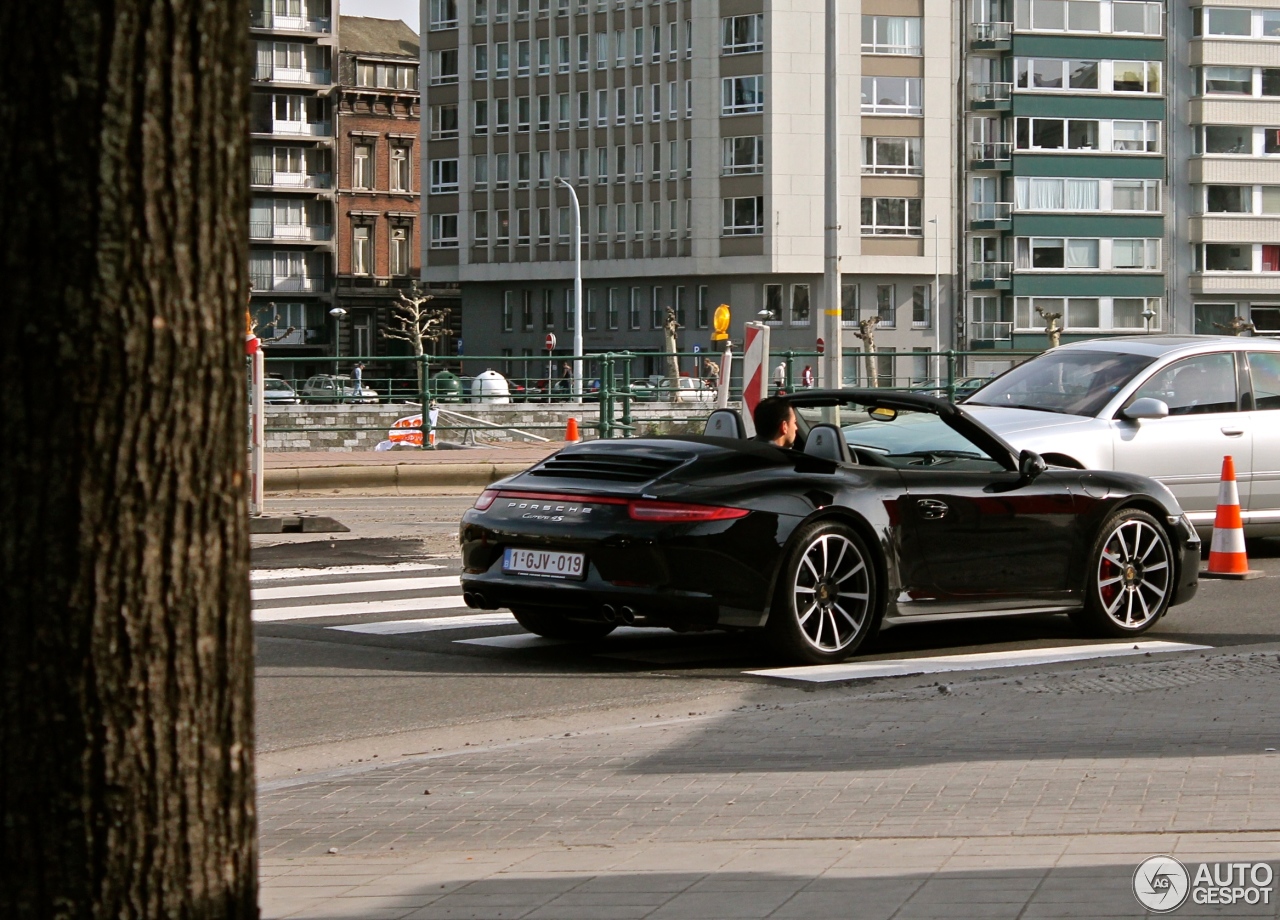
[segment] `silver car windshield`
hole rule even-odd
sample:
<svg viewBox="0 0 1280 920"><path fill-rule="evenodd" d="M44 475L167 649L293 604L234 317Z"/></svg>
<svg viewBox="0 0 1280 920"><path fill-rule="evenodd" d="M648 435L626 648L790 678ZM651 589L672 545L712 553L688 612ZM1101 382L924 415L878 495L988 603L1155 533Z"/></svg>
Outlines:
<svg viewBox="0 0 1280 920"><path fill-rule="evenodd" d="M1089 417L1096 416L1109 401L1140 372L1155 361L1151 356L1111 352L1095 352L1083 350L1059 351L1055 350L1038 356L1010 370L970 396L964 404L1028 409Z"/></svg>

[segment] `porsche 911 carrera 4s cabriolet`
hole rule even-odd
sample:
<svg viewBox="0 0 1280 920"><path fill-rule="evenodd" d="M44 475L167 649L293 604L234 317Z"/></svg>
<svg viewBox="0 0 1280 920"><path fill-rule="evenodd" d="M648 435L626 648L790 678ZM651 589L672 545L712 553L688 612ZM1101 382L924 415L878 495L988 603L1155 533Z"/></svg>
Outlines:
<svg viewBox="0 0 1280 920"><path fill-rule="evenodd" d="M737 412L717 409L706 424L712 434L594 441L571 446L486 490L461 522L464 599L474 609L510 608L525 629L552 638L595 639L623 624L689 630L762 630L782 655L803 663L831 663L853 654L883 627L912 622L1039 613L1066 613L1091 635L1128 638L1148 630L1171 606L1187 602L1197 590L1200 541L1169 489L1135 474L1050 467L1033 451L1018 453L960 407L934 397L872 390L809 391L786 397L798 415L799 433L792 449L746 437Z"/></svg>

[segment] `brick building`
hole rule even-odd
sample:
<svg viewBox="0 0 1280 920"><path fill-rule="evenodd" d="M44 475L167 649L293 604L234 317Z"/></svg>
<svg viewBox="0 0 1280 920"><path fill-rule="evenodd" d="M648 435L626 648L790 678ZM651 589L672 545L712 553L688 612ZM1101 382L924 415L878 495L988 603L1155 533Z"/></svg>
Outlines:
<svg viewBox="0 0 1280 920"><path fill-rule="evenodd" d="M371 358L365 379L410 376L402 364L397 371L377 358L409 353L404 343L382 336L398 294L420 277L420 201L421 185L419 129L420 97L418 87L419 46L417 34L403 21L341 16L335 139L337 153L335 305L347 311L340 324L339 355ZM439 307L457 306L456 288L433 289ZM457 352L454 336L437 345L443 355Z"/></svg>

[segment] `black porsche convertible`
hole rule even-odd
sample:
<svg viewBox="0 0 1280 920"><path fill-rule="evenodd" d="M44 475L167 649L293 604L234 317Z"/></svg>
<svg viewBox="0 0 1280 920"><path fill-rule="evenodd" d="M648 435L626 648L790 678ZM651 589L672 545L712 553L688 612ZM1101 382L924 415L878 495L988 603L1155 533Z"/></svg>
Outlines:
<svg viewBox="0 0 1280 920"><path fill-rule="evenodd" d="M621 624L688 630L761 629L786 657L808 663L831 663L851 655L883 626L943 619L1065 612L1092 636L1125 637L1140 634L1197 590L1200 542L1172 494L1156 481L1132 474L1047 467L1038 454L1016 451L957 406L935 397L870 390L808 391L788 397L800 421L796 444L789 450L744 436L741 418L732 409L713 412L704 435L593 441L568 447L484 492L461 523L464 600L474 609L510 608L524 628L546 637L583 639L600 638Z"/></svg>

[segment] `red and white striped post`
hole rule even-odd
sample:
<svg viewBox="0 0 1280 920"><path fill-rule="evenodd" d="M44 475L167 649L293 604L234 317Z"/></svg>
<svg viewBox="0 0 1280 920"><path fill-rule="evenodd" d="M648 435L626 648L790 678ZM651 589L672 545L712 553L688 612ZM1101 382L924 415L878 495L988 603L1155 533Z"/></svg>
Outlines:
<svg viewBox="0 0 1280 920"><path fill-rule="evenodd" d="M759 402L768 396L768 373L770 328L767 324L750 322L745 324L743 364L743 420L748 436L754 437L755 433L753 418L754 411Z"/></svg>
<svg viewBox="0 0 1280 920"><path fill-rule="evenodd" d="M246 333L246 355L250 358L251 374L250 476L249 502L251 515L263 514L264 500L264 439L265 401L264 395L265 377L265 356L260 339L252 333Z"/></svg>

